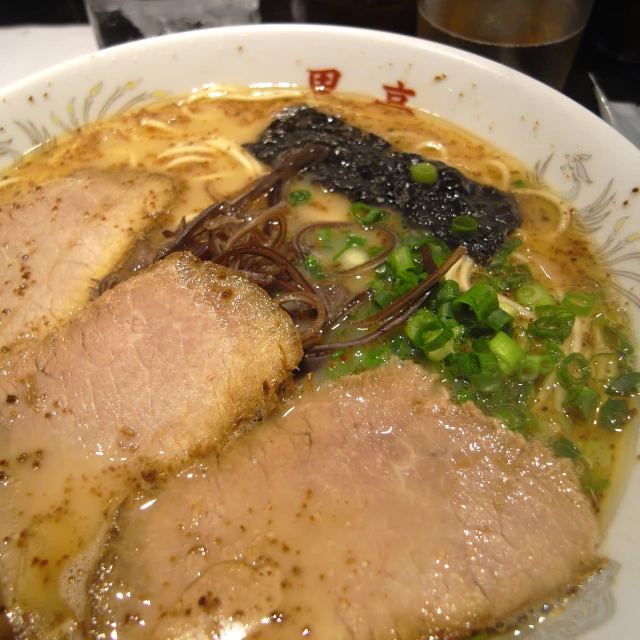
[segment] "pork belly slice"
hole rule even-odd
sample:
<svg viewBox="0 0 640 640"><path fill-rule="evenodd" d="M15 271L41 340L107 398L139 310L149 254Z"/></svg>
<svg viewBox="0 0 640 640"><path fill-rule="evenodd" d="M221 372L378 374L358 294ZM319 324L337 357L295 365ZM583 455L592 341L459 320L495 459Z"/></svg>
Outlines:
<svg viewBox="0 0 640 640"><path fill-rule="evenodd" d="M119 639L249 637L286 640L309 635L317 639L402 639L459 637L505 619L529 605L543 603L596 568L597 522L569 461L557 458L539 442L530 443L481 414L473 405L452 406L443 388L416 365L395 363L304 394L278 417L268 419L204 464L189 468L156 493L145 493L119 510L112 535L93 579L89 596L90 628L101 638L116 630Z"/></svg>
<svg viewBox="0 0 640 640"><path fill-rule="evenodd" d="M111 272L124 257L140 234L154 223L156 216L170 206L178 191L172 179L164 175L125 170L121 171L86 170L32 190L16 200L0 202L0 271L3 275L0 285L0 346L8 346L20 339L41 337L86 305L96 282Z"/></svg>
<svg viewBox="0 0 640 640"><path fill-rule="evenodd" d="M26 610L56 610L57 581L66 562L84 549L104 521L108 507L132 489L128 481L143 482L171 467L174 471L191 457L218 446L239 424L273 408L280 386L287 381L303 355L299 336L291 318L272 301L264 291L241 276L221 266L202 262L189 254L175 254L103 295L37 346L27 345L0 363L0 540L0 580L6 604Z"/></svg>

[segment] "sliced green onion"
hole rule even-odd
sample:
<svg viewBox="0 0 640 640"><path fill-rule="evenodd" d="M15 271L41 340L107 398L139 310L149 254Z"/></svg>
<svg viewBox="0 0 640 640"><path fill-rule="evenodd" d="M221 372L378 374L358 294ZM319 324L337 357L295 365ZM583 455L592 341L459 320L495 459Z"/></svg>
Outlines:
<svg viewBox="0 0 640 640"><path fill-rule="evenodd" d="M525 352L531 351L532 345L532 340L530 336L526 330L522 327L519 326L514 328L513 337L514 339Z"/></svg>
<svg viewBox="0 0 640 640"><path fill-rule="evenodd" d="M565 294L561 305L579 317L585 317L590 314L596 301L596 295L591 293L589 294L584 294L569 292Z"/></svg>
<svg viewBox="0 0 640 640"><path fill-rule="evenodd" d="M453 340L449 340L447 343L438 349L430 351L426 354L429 360L436 362L439 362L455 352Z"/></svg>
<svg viewBox="0 0 640 640"><path fill-rule="evenodd" d="M517 374L518 380L525 382L531 382L536 380L540 375L538 363L538 358L541 356L535 356L527 355L520 364Z"/></svg>
<svg viewBox="0 0 640 640"><path fill-rule="evenodd" d="M529 429L527 429L534 421L534 420L530 412L523 407L507 406L502 406L493 409L492 414L493 415L501 420L505 427L512 431L524 433Z"/></svg>
<svg viewBox="0 0 640 640"><path fill-rule="evenodd" d="M537 284L529 284L519 288L516 292L515 296L518 303L530 308L535 308L547 305L551 305L555 304L555 301L545 288Z"/></svg>
<svg viewBox="0 0 640 640"><path fill-rule="evenodd" d="M640 383L640 373L636 372L630 372L621 374L614 378L606 388L606 393L609 395L630 395L638 392L638 386Z"/></svg>
<svg viewBox="0 0 640 640"><path fill-rule="evenodd" d="M428 185L432 185L436 183L438 179L437 169L432 163L426 162L412 164L409 169L412 179L416 182Z"/></svg>
<svg viewBox="0 0 640 640"><path fill-rule="evenodd" d="M557 374L558 380L561 386L568 388L574 385L584 384L590 378L591 372L589 363L585 357L580 353L575 352L566 356L558 366Z"/></svg>
<svg viewBox="0 0 640 640"><path fill-rule="evenodd" d="M311 200L312 195L311 191L307 190L296 190L289 193L289 200L290 204L294 207L307 202Z"/></svg>
<svg viewBox="0 0 640 640"><path fill-rule="evenodd" d="M453 218L450 231L453 236L460 239L467 239L476 235L479 226L477 221L472 217L464 215L460 215Z"/></svg>
<svg viewBox="0 0 640 640"><path fill-rule="evenodd" d="M555 304L548 304L535 307L535 312L538 317L547 316L553 315L561 311L564 311L564 308L559 305L554 303Z"/></svg>
<svg viewBox="0 0 640 640"><path fill-rule="evenodd" d="M495 331L502 329L507 325L511 323L515 319L511 315L500 308L498 308L490 313L485 322L489 327Z"/></svg>
<svg viewBox="0 0 640 640"><path fill-rule="evenodd" d="M398 336L393 339L390 345L390 350L402 360L412 359L417 354L411 343L405 336Z"/></svg>
<svg viewBox="0 0 640 640"><path fill-rule="evenodd" d="M314 255L309 255L304 261L303 263L306 269L314 276L319 279L325 277L325 275L322 266Z"/></svg>
<svg viewBox="0 0 640 640"><path fill-rule="evenodd" d="M510 291L518 289L531 283L533 279L532 273L528 265L520 264L514 267L502 276L496 278L496 287L503 291Z"/></svg>
<svg viewBox="0 0 640 640"><path fill-rule="evenodd" d="M556 362L553 357L547 354L540 354L539 357L538 365L541 375L547 375L552 372L556 365Z"/></svg>
<svg viewBox="0 0 640 640"><path fill-rule="evenodd" d="M526 187L526 183L525 181L521 179L517 179L511 183L511 186L515 188L522 188Z"/></svg>
<svg viewBox="0 0 640 640"><path fill-rule="evenodd" d="M451 302L460 295L460 289L458 283L454 280L445 280L441 282L434 294L433 299L436 306L437 306L444 302Z"/></svg>
<svg viewBox="0 0 640 640"><path fill-rule="evenodd" d="M489 349L497 356L500 369L505 375L509 375L513 374L518 366L525 357L525 353L515 340L514 340L501 331L498 331L494 337L489 342Z"/></svg>
<svg viewBox="0 0 640 640"><path fill-rule="evenodd" d="M497 357L493 354L489 352L485 353L479 352L473 352L460 354L457 359L457 365L459 373L464 376L468 376L480 373L486 373L499 372L499 366Z"/></svg>
<svg viewBox="0 0 640 640"><path fill-rule="evenodd" d="M499 306L497 294L493 288L483 283L476 282L468 290L453 301L453 308L456 313L463 313L468 309L476 316L479 321L484 322L492 312L499 308Z"/></svg>
<svg viewBox="0 0 640 640"><path fill-rule="evenodd" d="M372 207L361 202L356 202L351 205L350 212L357 220L366 226L372 225L381 221L385 217L386 213L383 209Z"/></svg>
<svg viewBox="0 0 640 640"><path fill-rule="evenodd" d="M545 354L534 354L530 355L526 355L519 367L518 372L518 379L523 382L532 382L542 375L546 375L552 371L555 367L555 362L551 357Z"/></svg>
<svg viewBox="0 0 640 640"><path fill-rule="evenodd" d="M332 257L332 262L336 262L345 252L351 248L357 247L361 247L365 244L365 240L363 237L352 234L349 234L346 239L345 244L341 250Z"/></svg>
<svg viewBox="0 0 640 640"><path fill-rule="evenodd" d="M587 386L578 384L569 388L563 402L563 407L571 413L575 414L583 420L589 420L593 413L600 397L596 390Z"/></svg>
<svg viewBox="0 0 640 640"><path fill-rule="evenodd" d="M322 248L332 248L331 239L332 241L332 232L331 228L319 228L316 235L317 239L320 244Z"/></svg>
<svg viewBox="0 0 640 640"><path fill-rule="evenodd" d="M413 338L414 343L422 349L426 353L439 349L453 338L453 333L451 329L445 326L441 320L435 319L420 325Z"/></svg>
<svg viewBox="0 0 640 640"><path fill-rule="evenodd" d="M560 311L547 316L543 316L530 323L528 329L533 338L548 340L564 341L570 334L575 320L575 316L572 312L566 311Z"/></svg>
<svg viewBox="0 0 640 640"><path fill-rule="evenodd" d="M604 316L598 315L595 319L596 324L602 327L604 340L613 348L627 355L632 355L635 350L633 345L627 336L623 332Z"/></svg>
<svg viewBox="0 0 640 640"><path fill-rule="evenodd" d="M446 258L450 255L451 251L445 244L440 241L432 241L430 240L425 243L429 246L433 260L438 267L442 265Z"/></svg>
<svg viewBox="0 0 640 640"><path fill-rule="evenodd" d="M405 326L405 333L415 344L415 337L422 326L437 319L435 314L427 309L422 308L416 311L410 316Z"/></svg>
<svg viewBox="0 0 640 640"><path fill-rule="evenodd" d="M458 355L457 365L460 374L468 378L472 386L477 390L481 392L494 392L502 386L502 378L497 357L491 353L468 353Z"/></svg>
<svg viewBox="0 0 640 640"><path fill-rule="evenodd" d="M632 413L626 401L621 399L608 398L603 404L600 409L600 413L598 422L600 426L610 431L618 431L631 419Z"/></svg>
<svg viewBox="0 0 640 640"><path fill-rule="evenodd" d="M377 267L376 266L375 272L378 277L384 279L390 280L393 276L393 271L391 267L387 262L384 262Z"/></svg>
<svg viewBox="0 0 640 640"><path fill-rule="evenodd" d="M413 258L410 247L405 246L400 246L393 251L389 256L388 261L392 268L397 274L401 272L406 271L413 268L415 264Z"/></svg>
<svg viewBox="0 0 640 640"><path fill-rule="evenodd" d="M497 250L494 259L503 259L518 249L524 243L518 238L511 238Z"/></svg>
<svg viewBox="0 0 640 640"><path fill-rule="evenodd" d="M581 456L580 451L575 444L563 436L560 436L551 443L551 447L558 456L568 458L573 461L575 461Z"/></svg>
<svg viewBox="0 0 640 640"><path fill-rule="evenodd" d="M383 308L392 303L395 299L394 294L385 289L379 291L374 295L373 300L376 304Z"/></svg>
<svg viewBox="0 0 640 640"><path fill-rule="evenodd" d="M486 353L488 354L492 352L489 348L489 340L486 336L482 336L482 337L474 339L471 344L473 352L480 353Z"/></svg>
<svg viewBox="0 0 640 640"><path fill-rule="evenodd" d="M439 318L454 319L455 317L453 310L452 302L447 302L440 304L437 308L437 314Z"/></svg>
<svg viewBox="0 0 640 640"><path fill-rule="evenodd" d="M565 358L565 354L561 348L556 342L552 340L548 340L545 346L546 350L545 353L553 359L556 364Z"/></svg>

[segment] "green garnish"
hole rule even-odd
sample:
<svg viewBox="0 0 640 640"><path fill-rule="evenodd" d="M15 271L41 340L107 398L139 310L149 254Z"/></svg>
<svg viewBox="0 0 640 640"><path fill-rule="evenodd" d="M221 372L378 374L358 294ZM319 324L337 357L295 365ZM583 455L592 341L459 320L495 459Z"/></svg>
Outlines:
<svg viewBox="0 0 640 640"><path fill-rule="evenodd" d="M610 431L618 431L631 419L632 414L626 401L621 399L608 398L601 407L598 422L600 426Z"/></svg>
<svg viewBox="0 0 640 640"><path fill-rule="evenodd" d="M580 451L575 444L563 436L560 436L551 443L551 447L558 456L568 458L573 461L576 461L580 456Z"/></svg>
<svg viewBox="0 0 640 640"><path fill-rule="evenodd" d="M332 262L336 262L347 250L357 247L361 247L365 245L365 240L363 237L351 234L349 234L346 239L345 244L341 250L332 257Z"/></svg>
<svg viewBox="0 0 640 640"><path fill-rule="evenodd" d="M583 385L577 385L571 386L568 390L566 396L563 402L563 407L570 413L576 415L583 420L590 420L598 402L599 398L598 392L593 388Z"/></svg>
<svg viewBox="0 0 640 640"><path fill-rule="evenodd" d="M583 384L587 382L591 374L590 365L584 355L578 352L567 355L560 363L557 372L558 381L563 388L568 388L574 385Z"/></svg>
<svg viewBox="0 0 640 640"><path fill-rule="evenodd" d="M453 308L456 313L467 314L471 312L480 322L484 322L488 318L491 313L499 308L498 299L497 294L493 288L483 283L475 282L468 290L453 301Z"/></svg>
<svg viewBox="0 0 640 640"><path fill-rule="evenodd" d="M529 332L532 337L537 339L544 340L550 339L558 342L562 342L570 335L575 319L575 315L569 311L559 311L541 317L529 324Z"/></svg>
<svg viewBox="0 0 640 640"><path fill-rule="evenodd" d="M361 202L356 202L351 205L350 210L351 214L360 222L365 226L369 226L382 221L386 214L386 213L383 209L372 207Z"/></svg>
<svg viewBox="0 0 640 640"><path fill-rule="evenodd" d="M290 204L294 207L307 202L311 200L312 196L311 191L307 190L296 190L289 193L289 200Z"/></svg>
<svg viewBox="0 0 640 640"><path fill-rule="evenodd" d="M636 372L630 372L621 374L614 378L606 388L606 393L609 395L630 395L638 392L638 386L640 383L640 373Z"/></svg>
<svg viewBox="0 0 640 640"><path fill-rule="evenodd" d="M315 277L319 279L325 277L325 275L322 267L315 256L309 255L303 262L305 268Z"/></svg>
<svg viewBox="0 0 640 640"><path fill-rule="evenodd" d="M585 317L590 314L596 301L596 297L595 294L583 294L568 292L564 297L561 305L579 317Z"/></svg>
<svg viewBox="0 0 640 640"><path fill-rule="evenodd" d="M478 222L470 216L461 215L453 218L451 225L451 234L458 239L467 239L472 237L478 232Z"/></svg>
<svg viewBox="0 0 640 640"><path fill-rule="evenodd" d="M490 340L488 344L490 351L496 355L500 369L505 375L512 375L525 357L525 353L518 343L501 331L498 331L494 337Z"/></svg>
<svg viewBox="0 0 640 640"><path fill-rule="evenodd" d="M542 307L548 305L555 305L555 302L551 295L542 286L535 284L528 284L521 287L516 291L516 300L518 303L530 308Z"/></svg>
<svg viewBox="0 0 640 640"><path fill-rule="evenodd" d="M410 167L410 174L413 180L418 183L425 184L430 186L435 184L438 179L438 175L436 167L432 163L426 162L412 164Z"/></svg>

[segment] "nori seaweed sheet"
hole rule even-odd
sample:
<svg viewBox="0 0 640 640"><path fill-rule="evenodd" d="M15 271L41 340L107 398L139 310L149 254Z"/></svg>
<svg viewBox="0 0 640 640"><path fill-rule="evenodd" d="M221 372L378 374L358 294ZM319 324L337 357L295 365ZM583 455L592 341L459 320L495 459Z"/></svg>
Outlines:
<svg viewBox="0 0 640 640"><path fill-rule="evenodd" d="M437 167L438 181L431 186L415 182L410 176L410 165L426 161L419 155L394 151L390 144L380 137L347 124L339 118L326 114L306 105L301 105L284 111L267 128L258 142L245 145L247 149L263 162L272 165L281 154L290 149L299 148L308 143L319 143L328 146L330 151L324 160L308 167L307 171L326 188L344 195L353 202L364 202L370 205L398 209L411 225L427 229L451 247L464 243L469 254L483 264L488 262L510 233L522 223L522 217L515 197L490 186L481 184L466 177L458 170L438 161L429 161ZM461 241L453 236L450 231L453 218L460 215L470 216L478 222L479 229L473 238Z"/></svg>

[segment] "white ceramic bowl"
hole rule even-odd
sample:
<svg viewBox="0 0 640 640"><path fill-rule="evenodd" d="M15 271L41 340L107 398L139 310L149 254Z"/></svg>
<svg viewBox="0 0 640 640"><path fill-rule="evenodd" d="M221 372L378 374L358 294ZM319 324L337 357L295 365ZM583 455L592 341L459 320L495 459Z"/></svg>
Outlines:
<svg viewBox="0 0 640 640"><path fill-rule="evenodd" d="M87 121L102 118L165 94L182 94L207 84L308 86L312 70L339 70L337 90L367 94L386 100L388 95L383 85L412 91L403 93L409 105L435 113L483 137L519 159L571 201L592 233L601 258L629 302L636 333L640 337L640 297L633 290L640 277L640 194L631 191L640 185L640 152L597 117L546 86L509 69L476 56L425 41L385 33L321 26L280 25L216 29L182 34L128 44L65 63L10 86L0 93L0 167L5 166L27 151ZM548 640L574 638L623 640L637 636L637 601L640 596L640 465L633 450L634 463L627 489L605 541L603 552L621 565L615 580L600 580L561 616L541 626L531 636Z"/></svg>

